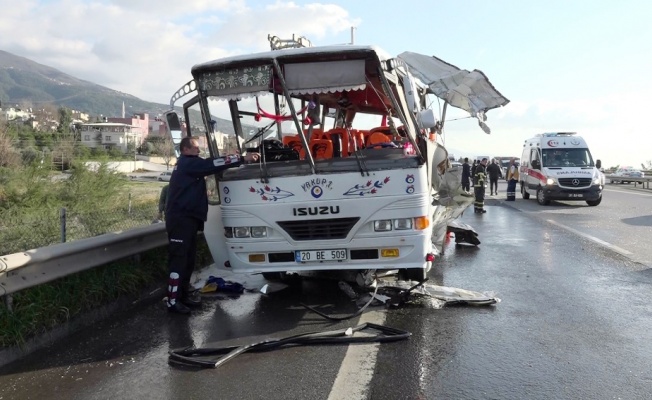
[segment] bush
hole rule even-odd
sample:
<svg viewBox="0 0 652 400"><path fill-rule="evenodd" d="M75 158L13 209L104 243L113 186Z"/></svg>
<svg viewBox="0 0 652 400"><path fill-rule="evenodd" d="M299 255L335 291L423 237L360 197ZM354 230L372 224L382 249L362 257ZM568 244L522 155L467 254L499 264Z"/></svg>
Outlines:
<svg viewBox="0 0 652 400"><path fill-rule="evenodd" d="M28 166L11 163L1 145L9 143L7 132L0 127L0 210L0 256L61 242L60 210L66 209L66 229L67 241L119 230L125 230L149 224L157 211L159 185L136 186L102 164L96 172L74 165L71 173L66 179L35 163ZM12 309L8 308L6 303L0 303L0 345L6 347L24 343L27 339L47 331L77 315L110 303L123 296L138 296L145 289L157 284L164 286L167 270L167 253L159 248L142 254L140 264L129 258L12 294ZM212 261L205 241L201 240L198 247L197 266L209 265ZM139 191L139 199L132 199L131 190Z"/></svg>

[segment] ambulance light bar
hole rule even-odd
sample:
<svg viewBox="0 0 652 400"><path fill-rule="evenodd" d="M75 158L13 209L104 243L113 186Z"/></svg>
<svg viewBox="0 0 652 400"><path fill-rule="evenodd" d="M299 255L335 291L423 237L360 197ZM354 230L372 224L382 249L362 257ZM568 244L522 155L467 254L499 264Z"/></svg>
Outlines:
<svg viewBox="0 0 652 400"><path fill-rule="evenodd" d="M544 133L536 135L536 136L545 137L562 137L575 135L578 133L576 132L546 132L548 133Z"/></svg>

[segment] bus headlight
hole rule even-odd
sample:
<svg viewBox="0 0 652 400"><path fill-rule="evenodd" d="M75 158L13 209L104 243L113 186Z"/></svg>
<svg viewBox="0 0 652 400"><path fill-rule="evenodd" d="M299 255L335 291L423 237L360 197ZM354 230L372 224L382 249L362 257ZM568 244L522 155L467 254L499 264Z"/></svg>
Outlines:
<svg viewBox="0 0 652 400"><path fill-rule="evenodd" d="M263 226L255 226L251 227L224 227L224 234L226 238L246 238L250 237L255 238L264 238L268 236L267 227Z"/></svg>
<svg viewBox="0 0 652 400"><path fill-rule="evenodd" d="M399 230L405 230L412 229L412 219L410 218L400 218L402 219L397 219L393 220L393 223L394 229Z"/></svg>
<svg viewBox="0 0 652 400"><path fill-rule="evenodd" d="M557 181L553 178L547 178L546 183L548 185L554 185L556 182Z"/></svg>
<svg viewBox="0 0 652 400"><path fill-rule="evenodd" d="M378 221L374 221L374 231L380 232L391 231L392 227L392 221L390 220L376 220Z"/></svg>
<svg viewBox="0 0 652 400"><path fill-rule="evenodd" d="M395 230L421 230L425 229L429 226L430 222L427 216L419 216L421 217L409 218L400 218L389 220L378 220L374 221L374 231L379 232L385 232Z"/></svg>
<svg viewBox="0 0 652 400"><path fill-rule="evenodd" d="M250 228L251 233L251 237L256 238L262 238L267 237L267 231L266 227L262 226L255 226Z"/></svg>
<svg viewBox="0 0 652 400"><path fill-rule="evenodd" d="M596 177L593 182L593 184L597 185L601 184L601 177Z"/></svg>
<svg viewBox="0 0 652 400"><path fill-rule="evenodd" d="M234 237L239 238L246 238L251 236L250 229L249 227L234 227L233 229L234 233Z"/></svg>

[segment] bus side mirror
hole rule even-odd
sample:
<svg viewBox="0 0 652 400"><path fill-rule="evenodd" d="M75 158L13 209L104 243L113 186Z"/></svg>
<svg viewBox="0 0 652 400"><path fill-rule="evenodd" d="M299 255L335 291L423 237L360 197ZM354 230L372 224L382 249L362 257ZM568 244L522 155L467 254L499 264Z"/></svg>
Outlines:
<svg viewBox="0 0 652 400"><path fill-rule="evenodd" d="M600 169L602 164L601 165L601 160L597 159L599 160L596 160L596 168L599 169Z"/></svg>
<svg viewBox="0 0 652 400"><path fill-rule="evenodd" d="M167 127L170 138L174 146L175 151L177 158L180 154L179 145L181 141L182 137L182 130L180 121L178 116L176 112L172 111L169 111L164 114Z"/></svg>

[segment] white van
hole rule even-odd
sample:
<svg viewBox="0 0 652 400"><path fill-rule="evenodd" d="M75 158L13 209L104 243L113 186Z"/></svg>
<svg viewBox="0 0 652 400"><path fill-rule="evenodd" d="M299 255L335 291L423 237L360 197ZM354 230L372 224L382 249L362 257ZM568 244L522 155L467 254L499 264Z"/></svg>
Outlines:
<svg viewBox="0 0 652 400"><path fill-rule="evenodd" d="M604 178L600 172L601 160L594 161L585 140L574 132L554 132L539 134L525 141L521 160L519 181L522 197L527 200L534 193L539 204L546 205L552 200L579 201L585 201L590 206L596 206L601 203Z"/></svg>

